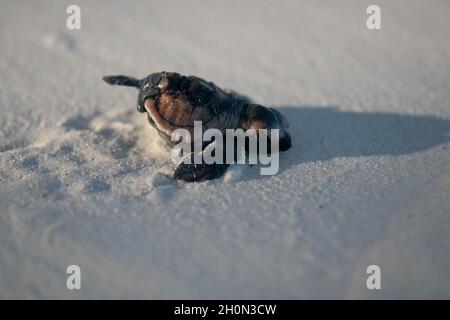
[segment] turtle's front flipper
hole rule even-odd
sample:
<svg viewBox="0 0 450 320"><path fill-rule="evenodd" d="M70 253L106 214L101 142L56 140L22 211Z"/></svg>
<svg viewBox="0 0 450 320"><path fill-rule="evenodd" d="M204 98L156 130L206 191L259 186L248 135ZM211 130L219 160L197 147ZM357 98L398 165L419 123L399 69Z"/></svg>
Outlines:
<svg viewBox="0 0 450 320"><path fill-rule="evenodd" d="M103 77L103 80L107 83L111 85L116 85L133 87L138 88L140 87L140 80L136 79L132 77L120 75L117 75L113 76L107 76Z"/></svg>
<svg viewBox="0 0 450 320"><path fill-rule="evenodd" d="M229 164L220 164L216 163L210 164L203 163L197 164L189 164L181 163L176 169L174 174L174 178L182 180L189 182L194 182L215 179L221 177L225 172Z"/></svg>
<svg viewBox="0 0 450 320"><path fill-rule="evenodd" d="M222 163L213 162L212 164L208 164L204 162L197 164L194 163L195 155L192 151L184 157L191 159L188 163L182 162L176 169L174 174L174 178L190 182L202 181L206 180L210 180L218 178L224 175L229 165L225 162L227 162L226 150L222 150ZM216 153L216 143L212 142L204 146L202 153L202 159L205 159L206 153L211 155L215 157ZM245 149L238 153L235 145L234 147L234 164L240 157L245 156ZM227 142L224 140L223 145Z"/></svg>

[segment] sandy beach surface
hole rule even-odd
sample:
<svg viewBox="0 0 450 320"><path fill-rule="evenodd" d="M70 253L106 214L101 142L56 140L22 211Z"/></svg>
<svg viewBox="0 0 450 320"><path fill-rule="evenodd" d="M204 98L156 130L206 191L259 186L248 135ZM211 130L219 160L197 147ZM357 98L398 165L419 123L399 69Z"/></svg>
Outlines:
<svg viewBox="0 0 450 320"><path fill-rule="evenodd" d="M75 1L18 1L0 0L0 298L216 298L450 298L450 2L436 0L356 1L76 1L81 9L81 30L66 29L67 7ZM164 143L136 109L136 90L109 86L100 79L106 74L127 74L141 78L153 72L163 70L196 75L248 95L257 102L277 109L288 117L294 147L280 156L280 172L273 176L260 176L258 166L232 167L222 179L200 183L181 183L165 176L174 170ZM366 7L375 2L381 7L382 30L366 29ZM66 267L75 264L81 268L81 290L66 289ZM366 289L366 267L377 264L381 269L381 290Z"/></svg>

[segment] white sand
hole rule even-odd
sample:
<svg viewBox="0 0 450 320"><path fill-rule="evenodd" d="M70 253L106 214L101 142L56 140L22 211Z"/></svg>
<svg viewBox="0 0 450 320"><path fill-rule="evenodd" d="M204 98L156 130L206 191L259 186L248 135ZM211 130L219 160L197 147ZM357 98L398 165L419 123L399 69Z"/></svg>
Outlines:
<svg viewBox="0 0 450 320"><path fill-rule="evenodd" d="M82 29L74 32L65 28L66 7L74 1L0 1L0 298L450 298L450 14L449 1L257 1L132 1L75 1L82 8ZM225 179L195 184L178 183L163 175L173 171L166 147L135 108L136 90L109 86L101 81L102 75L120 73L141 77L161 69L197 75L248 95L261 104L277 108L289 117L294 148L280 157L280 173L272 177L260 177L258 166L235 169ZM382 7L382 31L368 31L365 25L366 7L374 2ZM372 263L382 267L382 291L367 291L365 268ZM82 291L66 290L66 269L72 263L82 267Z"/></svg>

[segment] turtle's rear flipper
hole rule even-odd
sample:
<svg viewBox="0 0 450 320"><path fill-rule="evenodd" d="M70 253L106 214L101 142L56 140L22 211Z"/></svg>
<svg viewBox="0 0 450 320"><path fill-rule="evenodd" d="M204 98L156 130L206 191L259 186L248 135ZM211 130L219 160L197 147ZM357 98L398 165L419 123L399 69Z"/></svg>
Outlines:
<svg viewBox="0 0 450 320"><path fill-rule="evenodd" d="M173 178L183 180L189 182L194 182L215 179L221 177L225 172L229 164L216 164L218 163L208 164L204 163L198 164L189 164L181 163L175 171Z"/></svg>

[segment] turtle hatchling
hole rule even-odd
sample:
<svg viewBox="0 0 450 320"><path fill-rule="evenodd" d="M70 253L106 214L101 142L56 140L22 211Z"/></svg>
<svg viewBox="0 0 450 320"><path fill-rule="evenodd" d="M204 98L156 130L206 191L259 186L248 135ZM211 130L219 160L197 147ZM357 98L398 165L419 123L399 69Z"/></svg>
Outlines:
<svg viewBox="0 0 450 320"><path fill-rule="evenodd" d="M181 128L191 131L194 126L194 121L201 121L204 130L214 128L223 132L227 129L279 129L279 150L284 151L291 147L291 138L288 132L288 123L285 117L277 110L253 103L250 99L233 91L222 89L213 83L194 76L185 76L178 73L165 71L153 73L141 80L126 76L119 75L113 76L106 76L102 79L109 84L133 87L139 89L137 105L138 111L142 113L147 112L150 124L157 130L160 135L172 148L177 142L171 141L171 133L175 130ZM229 164L224 163L208 163L192 164L183 162L175 169L174 178L186 181L200 181L218 178L224 174ZM208 145L203 145L204 149Z"/></svg>

